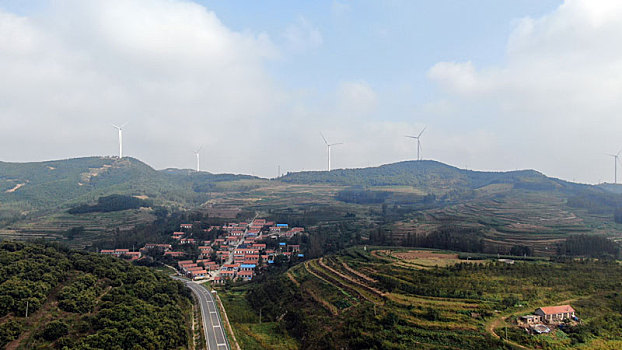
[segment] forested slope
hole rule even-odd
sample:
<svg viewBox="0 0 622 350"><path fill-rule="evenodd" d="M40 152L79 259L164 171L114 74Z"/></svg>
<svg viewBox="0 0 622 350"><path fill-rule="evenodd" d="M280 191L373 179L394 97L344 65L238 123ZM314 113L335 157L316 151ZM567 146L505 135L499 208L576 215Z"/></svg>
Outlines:
<svg viewBox="0 0 622 350"><path fill-rule="evenodd" d="M190 293L183 284L150 269L136 266L116 258L64 249L51 245L4 241L0 245L0 348L10 344L11 348L24 349L42 348L77 349L184 349L188 343L187 318L190 312Z"/></svg>

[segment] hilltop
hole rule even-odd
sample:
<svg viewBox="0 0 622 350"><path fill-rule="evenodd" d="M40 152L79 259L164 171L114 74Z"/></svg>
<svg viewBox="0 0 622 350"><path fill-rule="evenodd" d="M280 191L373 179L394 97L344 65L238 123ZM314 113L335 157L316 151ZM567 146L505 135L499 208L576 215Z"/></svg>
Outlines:
<svg viewBox="0 0 622 350"><path fill-rule="evenodd" d="M157 205L195 206L205 199L204 194L214 182L228 181L251 178L251 176L241 176L225 174L216 175L204 172L198 173L190 171L172 170L157 171L148 165L134 158L98 157L74 158L73 159L26 163L14 163L0 162L0 202L2 206L0 210L0 219L46 211L62 210L78 204L95 202L99 197L115 194L135 196L142 199L150 199Z"/></svg>
<svg viewBox="0 0 622 350"><path fill-rule="evenodd" d="M421 243L421 237L433 234L467 237L486 249L508 251L514 246L523 244L534 246L538 254L551 254L569 233L597 233L618 238L622 230L614 220L614 211L622 206L622 195L616 193L616 186L595 186L573 183L550 177L533 170L494 172L465 170L435 161L408 161L368 168L290 173L277 179L269 180L247 175L214 174L183 169L157 170L134 158L89 157L83 158L32 163L0 163L0 233L9 238L47 237L66 240L68 231L74 228L85 228L78 245L84 246L118 230L127 231L138 225L150 223L174 211L200 210L211 217L232 219L240 215L244 217L258 213L304 226L347 224L354 230L378 243L414 245ZM123 201L136 203L132 205L109 206Z"/></svg>
<svg viewBox="0 0 622 350"><path fill-rule="evenodd" d="M413 186L431 192L454 190L476 189L492 184L512 184L515 188L541 190L575 190L588 188L591 186L572 183L558 179L548 177L534 170L524 170L501 172L491 172L460 169L437 161L424 160L422 161L406 161L373 167L354 169L338 169L330 172L322 171L311 171L290 173L278 179L283 182L304 184L317 183L324 183L348 186Z"/></svg>

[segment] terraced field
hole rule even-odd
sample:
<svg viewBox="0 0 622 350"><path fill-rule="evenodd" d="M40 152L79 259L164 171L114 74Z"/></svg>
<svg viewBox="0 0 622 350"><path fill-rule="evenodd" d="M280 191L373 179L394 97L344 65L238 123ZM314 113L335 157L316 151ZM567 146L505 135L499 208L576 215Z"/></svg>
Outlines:
<svg viewBox="0 0 622 350"><path fill-rule="evenodd" d="M418 348L441 348L456 349L463 348L461 344L472 342L482 343L495 342L482 330L482 323L477 320L483 309L490 312L490 305L465 298L428 297L387 290L377 279L394 278L396 270L403 274L422 267L404 265L399 259L387 264L384 259L375 259L370 254L354 255L336 255L309 261L294 267L287 272L287 277L329 314L336 316L348 317L353 309L363 307L373 310L374 316L379 319L389 314L397 318L396 332L404 332L415 339ZM405 280L399 280L403 283L412 283ZM449 259L458 258L452 255Z"/></svg>
<svg viewBox="0 0 622 350"><path fill-rule="evenodd" d="M620 283L610 276L622 276L622 266L608 262L570 260L559 264L543 259L506 264L495 259L462 261L457 253L427 250L349 248L339 254L307 261L288 269L284 281L288 294L297 296L294 300L284 301L304 316L308 323L305 329L310 335L301 341L301 348L324 348L328 343L337 348L416 349L511 349L536 347L562 349L599 347L604 349L619 343L622 339L618 331L607 328L608 320L620 320L615 300L619 299L617 292ZM585 325L553 338L527 335L510 320L510 316L528 314L540 306L572 303ZM589 336L576 334L603 327ZM509 338L499 337L509 327ZM312 339L328 339L324 343ZM587 289L586 285L600 287Z"/></svg>
<svg viewBox="0 0 622 350"><path fill-rule="evenodd" d="M67 230L76 227L84 227L84 232L79 236L67 243L75 247L83 247L89 244L95 240L100 239L117 229L122 230L128 230L139 224L153 221L155 218L151 213L150 209L145 208L137 210L128 210L116 212L104 213L92 213L73 215L65 212L61 212L37 218L32 220L19 222L13 225L8 229L0 231L0 239L30 239L39 238L58 239L62 240L66 238L65 234Z"/></svg>
<svg viewBox="0 0 622 350"><path fill-rule="evenodd" d="M550 255L555 253L557 244L561 242L570 234L586 233L591 234L603 234L615 237L622 237L621 226L614 223L612 218L593 215L581 210L570 208L565 205L565 199L560 195L512 191L508 193L482 197L458 204L438 209L429 210L405 220L400 221L391 226L393 241L397 243L404 242L408 234L415 235L426 235L444 225L459 225L460 227L480 230L489 252L507 252L513 245L524 245L531 246L537 255Z"/></svg>

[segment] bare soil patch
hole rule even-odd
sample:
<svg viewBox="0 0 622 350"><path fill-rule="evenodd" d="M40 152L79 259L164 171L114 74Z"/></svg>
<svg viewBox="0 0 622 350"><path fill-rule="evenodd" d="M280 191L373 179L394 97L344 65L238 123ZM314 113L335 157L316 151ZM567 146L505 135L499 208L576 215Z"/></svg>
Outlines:
<svg viewBox="0 0 622 350"><path fill-rule="evenodd" d="M458 255L456 254L441 253L437 252L430 251L414 250L404 252L394 252L390 255L397 258L405 260L428 259L437 259L441 260L450 259L458 259Z"/></svg>

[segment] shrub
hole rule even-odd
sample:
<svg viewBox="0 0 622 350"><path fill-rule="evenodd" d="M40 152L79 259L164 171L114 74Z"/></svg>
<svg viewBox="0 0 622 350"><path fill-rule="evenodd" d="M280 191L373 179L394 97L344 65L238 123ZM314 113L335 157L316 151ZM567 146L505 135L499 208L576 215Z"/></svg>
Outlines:
<svg viewBox="0 0 622 350"><path fill-rule="evenodd" d="M42 333L43 338L49 341L53 341L63 336L68 334L69 326L64 322L59 320L55 320L48 323L45 327Z"/></svg>

